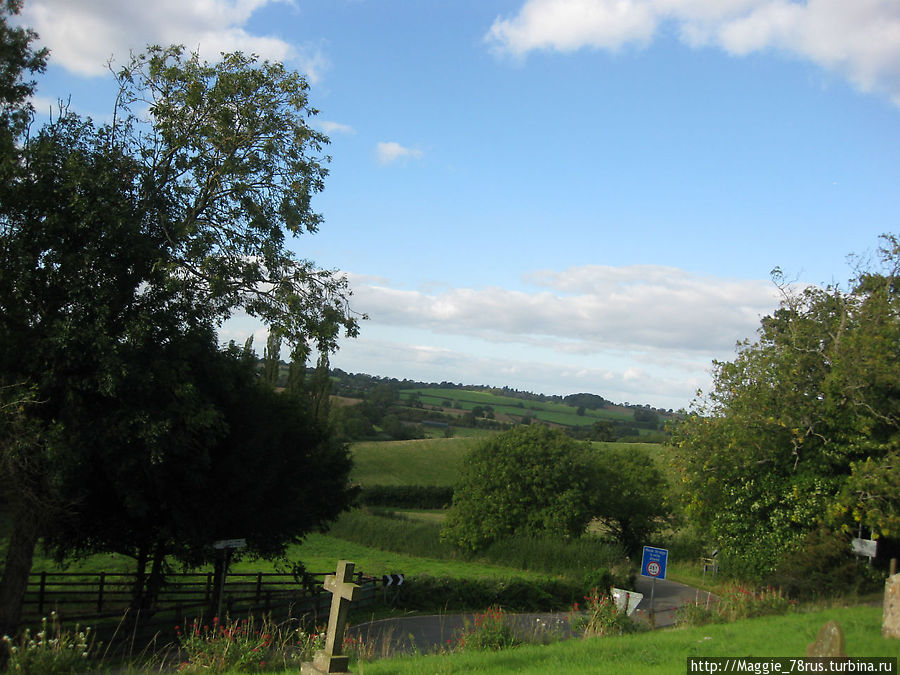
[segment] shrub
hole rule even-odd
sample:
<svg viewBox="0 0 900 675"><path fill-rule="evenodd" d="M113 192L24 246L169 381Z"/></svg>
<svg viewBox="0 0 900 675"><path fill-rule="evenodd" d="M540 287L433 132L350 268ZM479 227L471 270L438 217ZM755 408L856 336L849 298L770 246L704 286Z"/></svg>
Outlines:
<svg viewBox="0 0 900 675"><path fill-rule="evenodd" d="M580 584L552 579L541 580L463 579L419 575L412 578L408 578L398 599L399 606L409 610L452 610L456 611L477 610L493 606L501 606L516 611L549 611L566 609L571 606L574 600L584 594Z"/></svg>
<svg viewBox="0 0 900 675"><path fill-rule="evenodd" d="M432 486L412 485L390 486L376 485L362 488L359 493L358 500L360 504L368 506L388 506L397 508L420 509L441 509L449 506L453 497L453 488L444 486Z"/></svg>
<svg viewBox="0 0 900 675"><path fill-rule="evenodd" d="M851 553L848 537L821 529L808 534L797 547L786 552L779 561L769 581L785 590L791 597L808 599L839 594L862 593L880 588L884 578Z"/></svg>
<svg viewBox="0 0 900 675"><path fill-rule="evenodd" d="M705 605L691 603L683 606L676 611L676 622L685 625L703 625L709 623L731 622L748 618L784 614L794 606L795 602L789 599L781 589L770 587L755 589L739 584L732 584L720 593L718 600Z"/></svg>
<svg viewBox="0 0 900 675"><path fill-rule="evenodd" d="M324 646L325 630L308 631L301 626L290 623L278 625L265 618L257 625L254 618L221 622L215 616L210 624L202 624L196 619L184 633L178 625L176 631L182 653L182 660L178 668L180 673L222 673L234 670L245 672L262 672L268 670L279 670L311 660L314 652Z"/></svg>
<svg viewBox="0 0 900 675"><path fill-rule="evenodd" d="M613 597L607 592L601 592L595 586L584 598L585 605L581 609L577 602L573 607L573 617L570 622L574 629L583 633L584 637L590 637L614 635L621 635L635 630L635 625L624 611L619 611Z"/></svg>
<svg viewBox="0 0 900 675"><path fill-rule="evenodd" d="M457 638L455 649L459 651L472 650L488 650L495 651L516 646L522 642L516 637L512 628L504 619L503 610L498 606L493 606L484 613L476 614L471 622L466 619L464 628Z"/></svg>

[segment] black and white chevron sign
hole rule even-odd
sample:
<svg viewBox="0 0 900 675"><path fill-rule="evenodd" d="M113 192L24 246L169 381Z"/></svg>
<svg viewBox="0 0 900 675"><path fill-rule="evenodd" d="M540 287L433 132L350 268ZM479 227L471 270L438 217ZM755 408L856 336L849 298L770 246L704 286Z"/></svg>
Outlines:
<svg viewBox="0 0 900 675"><path fill-rule="evenodd" d="M384 587L395 585L393 586L401 586L404 582L404 574L391 574L389 575L383 575L382 580Z"/></svg>

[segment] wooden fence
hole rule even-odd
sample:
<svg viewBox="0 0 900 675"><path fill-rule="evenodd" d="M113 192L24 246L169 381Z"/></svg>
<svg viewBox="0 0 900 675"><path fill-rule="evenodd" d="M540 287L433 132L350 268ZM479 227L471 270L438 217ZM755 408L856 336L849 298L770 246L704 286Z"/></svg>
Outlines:
<svg viewBox="0 0 900 675"><path fill-rule="evenodd" d="M122 616L131 603L135 574L101 572L97 574L58 572L31 573L23 605L23 621L38 620L54 610L65 622ZM327 615L332 593L323 591L322 584L327 573L310 573L301 581L288 573L253 573L228 573L223 592L223 608L231 616L288 609L296 616L304 614ZM167 575L151 614L174 613L177 622L186 616L204 614L212 601L214 577L213 573L180 573ZM363 588L360 601L354 604L360 607L370 606L377 596L378 579L356 572L353 580Z"/></svg>

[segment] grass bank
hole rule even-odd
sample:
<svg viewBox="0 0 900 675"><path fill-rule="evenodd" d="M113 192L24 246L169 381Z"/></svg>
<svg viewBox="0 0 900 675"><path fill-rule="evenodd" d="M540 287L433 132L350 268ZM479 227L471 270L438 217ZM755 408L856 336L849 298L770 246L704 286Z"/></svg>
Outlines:
<svg viewBox="0 0 900 675"><path fill-rule="evenodd" d="M625 583L632 571L619 547L592 536L566 540L557 537L519 536L499 540L478 554L463 551L440 539L441 522L434 519L430 520L389 512L356 510L343 514L331 528L330 535L341 539L350 544L364 545L405 555L456 562L464 567L474 564L566 578L582 583L601 569L613 574L609 578L599 577L591 582L602 586L615 582L617 586Z"/></svg>
<svg viewBox="0 0 900 675"><path fill-rule="evenodd" d="M544 646L524 646L499 652L475 652L398 658L355 665L354 672L367 675L419 675L423 673L458 673L462 672L543 674L556 672L589 673L684 675L688 657L801 657L824 623L833 619L839 622L845 633L847 655L858 657L900 657L900 641L881 637L881 608L864 606L793 613L782 616L746 620L730 624L675 629L613 637L606 637L560 642Z"/></svg>

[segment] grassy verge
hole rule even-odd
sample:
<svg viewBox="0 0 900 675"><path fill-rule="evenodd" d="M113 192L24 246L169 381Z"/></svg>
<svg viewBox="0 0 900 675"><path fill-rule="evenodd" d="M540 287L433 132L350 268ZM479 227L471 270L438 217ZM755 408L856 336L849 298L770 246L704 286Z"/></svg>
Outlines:
<svg viewBox="0 0 900 675"><path fill-rule="evenodd" d="M635 674L644 673L684 675L687 657L801 657L825 621L838 620L844 630L848 655L859 657L900 657L900 641L884 638L880 636L881 610L876 607L854 607L755 619L728 624L561 642L543 646L524 646L500 652L477 652L400 658L356 664L354 672L370 675L417 675L421 673L448 673L467 672L490 673L598 673Z"/></svg>

